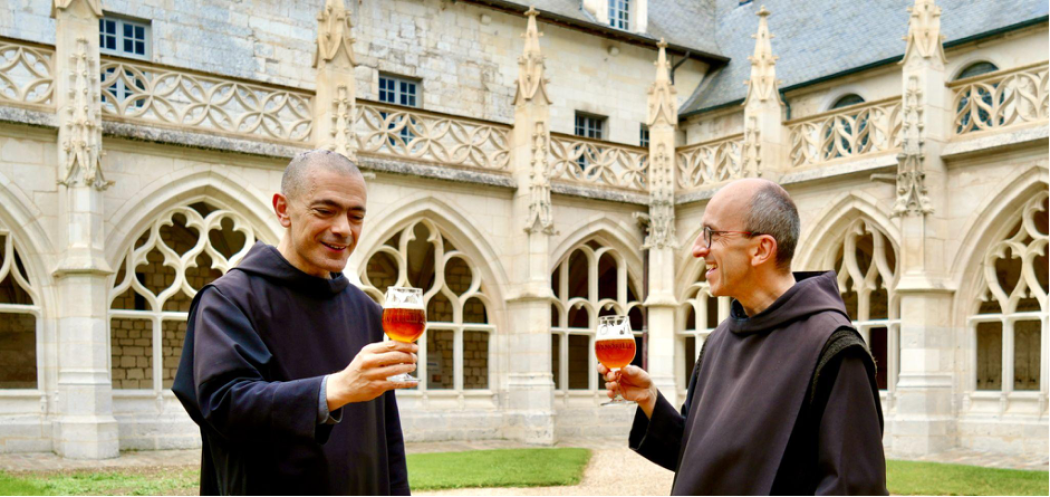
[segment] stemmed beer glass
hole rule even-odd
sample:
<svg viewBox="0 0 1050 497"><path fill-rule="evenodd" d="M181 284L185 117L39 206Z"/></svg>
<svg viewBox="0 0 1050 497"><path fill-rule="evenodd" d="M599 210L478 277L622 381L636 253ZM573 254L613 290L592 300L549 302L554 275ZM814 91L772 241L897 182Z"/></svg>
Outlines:
<svg viewBox="0 0 1050 497"><path fill-rule="evenodd" d="M619 370L632 362L636 353L636 343L631 329L629 320L627 316L601 316L599 320L595 343L595 350L596 356L600 363L610 370L617 373L617 381L619 381ZM600 405L627 404L634 404L622 397L621 391L617 391L615 398Z"/></svg>
<svg viewBox="0 0 1050 497"><path fill-rule="evenodd" d="M392 340L405 343L413 343L424 333L426 325L426 318L421 289L406 287L389 287L386 294L382 319L382 325L385 333ZM418 379L407 373L402 373L388 378L389 381L398 382L419 383Z"/></svg>

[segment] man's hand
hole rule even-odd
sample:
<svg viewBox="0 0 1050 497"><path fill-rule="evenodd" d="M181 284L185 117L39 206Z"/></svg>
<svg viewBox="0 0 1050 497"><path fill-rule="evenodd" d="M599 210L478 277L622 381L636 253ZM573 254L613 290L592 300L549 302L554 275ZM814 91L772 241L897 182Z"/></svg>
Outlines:
<svg viewBox="0 0 1050 497"><path fill-rule="evenodd" d="M647 372L637 366L629 365L616 372L612 372L603 365L599 364L598 371L606 380L605 385L609 398L614 398L618 390L626 400L635 401L647 416L651 418L658 396L658 391Z"/></svg>
<svg viewBox="0 0 1050 497"><path fill-rule="evenodd" d="M371 401L389 390L414 387L417 383L399 382L391 382L386 379L395 375L415 371L418 349L418 345L393 341L371 343L364 347L344 370L329 376L326 386L326 398L330 412L350 403Z"/></svg>

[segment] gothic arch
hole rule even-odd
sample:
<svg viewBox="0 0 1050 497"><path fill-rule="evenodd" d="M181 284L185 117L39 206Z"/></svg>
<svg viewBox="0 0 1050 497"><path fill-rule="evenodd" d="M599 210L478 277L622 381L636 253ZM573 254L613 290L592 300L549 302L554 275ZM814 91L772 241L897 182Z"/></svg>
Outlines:
<svg viewBox="0 0 1050 497"><path fill-rule="evenodd" d="M628 230L623 224L603 216L591 219L579 226L573 228L558 244L552 252L551 265L548 271L554 271L564 258L569 256L572 249L590 239L594 239L603 245L614 249L623 259L627 264L630 277L636 281L642 281L641 269L644 264L640 253L643 241L639 235Z"/></svg>
<svg viewBox="0 0 1050 497"><path fill-rule="evenodd" d="M423 219L430 221L447 235L458 249L472 259L481 271L483 280L488 282L489 298L501 303L508 287L509 281L499 253L492 246L488 241L488 235L478 230L473 222L461 213L463 209L454 207L424 192L400 199L379 213L376 220L367 219L362 235L347 267L362 268L375 253L386 241L409 225Z"/></svg>
<svg viewBox="0 0 1050 497"><path fill-rule="evenodd" d="M951 265L951 272L954 276L953 287L957 289L955 308L963 315L971 314L979 293L983 287L981 275L983 259L989 247L1007 236L1007 232L1013 228L1013 223L1009 222L1020 213L1024 206L1034 195L1047 191L1046 168L1035 166L1010 176L989 191L999 192L986 198L966 222L962 242Z"/></svg>
<svg viewBox="0 0 1050 497"><path fill-rule="evenodd" d="M836 247L833 242L840 238L850 223L859 217L863 217L884 233L889 239L895 248L899 249L901 237L897 227L878 205L878 200L866 192L851 192L838 195L816 216L817 220L810 229L802 231L792 267L796 270L829 269L823 266L834 254Z"/></svg>
<svg viewBox="0 0 1050 497"><path fill-rule="evenodd" d="M0 172L0 225L14 234L16 248L22 256L29 278L40 289L51 287L51 270L45 262L45 257L57 253L48 234L38 221L44 215L22 190L7 177ZM41 290L38 296L46 302L53 301L49 292ZM46 310L52 306L37 304Z"/></svg>
<svg viewBox="0 0 1050 497"><path fill-rule="evenodd" d="M221 208L237 212L249 222L260 240L270 244L277 244L281 235L280 227L272 213L272 206L265 202L263 193L250 185L248 181L235 175L221 170L215 165L205 169L190 168L162 176L144 187L136 196L123 204L106 223L109 230L106 241L106 260L116 270L129 247L137 238L162 212L178 204L189 204L205 200Z"/></svg>

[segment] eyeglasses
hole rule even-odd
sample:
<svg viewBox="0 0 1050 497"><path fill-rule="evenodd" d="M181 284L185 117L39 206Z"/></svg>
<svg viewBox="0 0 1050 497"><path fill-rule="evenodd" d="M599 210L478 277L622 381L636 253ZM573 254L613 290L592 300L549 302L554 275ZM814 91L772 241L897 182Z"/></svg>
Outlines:
<svg viewBox="0 0 1050 497"><path fill-rule="evenodd" d="M706 248L710 249L715 235L729 234L733 233L746 235L751 237L763 234L761 233L746 231L718 230L714 230L709 227L704 227L702 235L704 244Z"/></svg>

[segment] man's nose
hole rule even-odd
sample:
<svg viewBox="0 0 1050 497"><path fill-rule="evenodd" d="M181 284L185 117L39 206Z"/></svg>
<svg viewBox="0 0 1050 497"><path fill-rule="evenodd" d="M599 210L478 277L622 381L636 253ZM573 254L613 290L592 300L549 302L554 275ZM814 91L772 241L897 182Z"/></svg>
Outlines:
<svg viewBox="0 0 1050 497"><path fill-rule="evenodd" d="M703 240L703 236L701 234L694 242L693 246L692 253L695 258L703 258L710 252Z"/></svg>
<svg viewBox="0 0 1050 497"><path fill-rule="evenodd" d="M349 222L346 217L340 216L331 224L330 230L333 234L337 236L344 237L349 236L350 230L350 226Z"/></svg>

